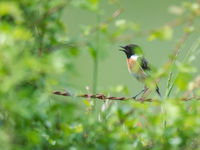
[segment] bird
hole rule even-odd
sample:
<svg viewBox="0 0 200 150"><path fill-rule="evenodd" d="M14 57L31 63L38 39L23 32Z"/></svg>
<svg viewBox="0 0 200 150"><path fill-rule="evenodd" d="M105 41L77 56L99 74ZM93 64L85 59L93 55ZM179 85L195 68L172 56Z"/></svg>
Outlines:
<svg viewBox="0 0 200 150"><path fill-rule="evenodd" d="M144 89L134 96L133 95L133 99L136 99L136 97L143 93L144 93L149 89L145 84L145 79L147 79L151 74L151 70L150 66L148 62L144 56L144 54L142 50L139 45L133 44L127 44L129 45L121 46L119 47L123 48L119 50L122 51L126 54L127 60L128 69L129 73L139 81L143 83L144 83L145 86ZM158 83L155 83L156 91L159 96L161 96L159 88L157 84Z"/></svg>

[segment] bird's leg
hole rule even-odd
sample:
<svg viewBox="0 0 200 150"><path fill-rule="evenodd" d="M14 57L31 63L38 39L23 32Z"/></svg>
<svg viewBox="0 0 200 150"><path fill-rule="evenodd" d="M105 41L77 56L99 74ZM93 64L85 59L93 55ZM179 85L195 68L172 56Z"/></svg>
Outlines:
<svg viewBox="0 0 200 150"><path fill-rule="evenodd" d="M138 96L142 93L146 91L146 86L144 89L134 96L131 98L136 99L137 97Z"/></svg>
<svg viewBox="0 0 200 150"><path fill-rule="evenodd" d="M141 99L145 99L151 92L151 90L145 86L145 90L142 95L141 98Z"/></svg>

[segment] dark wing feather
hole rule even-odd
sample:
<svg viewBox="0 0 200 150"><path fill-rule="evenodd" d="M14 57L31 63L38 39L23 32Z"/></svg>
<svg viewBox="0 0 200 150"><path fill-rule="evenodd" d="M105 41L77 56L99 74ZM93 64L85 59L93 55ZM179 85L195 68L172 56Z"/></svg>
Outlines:
<svg viewBox="0 0 200 150"><path fill-rule="evenodd" d="M141 60L141 67L146 73L150 71L151 73L151 70L146 59L143 57ZM161 96L159 88L157 84L156 85L156 91L159 96Z"/></svg>
<svg viewBox="0 0 200 150"><path fill-rule="evenodd" d="M147 70L151 70L146 59L143 57L141 62L141 66L144 71Z"/></svg>

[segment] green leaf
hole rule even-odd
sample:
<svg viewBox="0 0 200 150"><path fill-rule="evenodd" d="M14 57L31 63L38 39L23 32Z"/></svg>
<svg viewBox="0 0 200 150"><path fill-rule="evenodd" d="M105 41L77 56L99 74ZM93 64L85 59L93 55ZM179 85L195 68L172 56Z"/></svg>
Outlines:
<svg viewBox="0 0 200 150"><path fill-rule="evenodd" d="M191 75L189 73L185 73L181 72L183 73L179 73L175 80L175 85L181 90L186 90L188 86L188 84L191 78Z"/></svg>
<svg viewBox="0 0 200 150"><path fill-rule="evenodd" d="M126 20L122 19L117 20L115 21L115 25L118 27L124 27L126 24Z"/></svg>
<svg viewBox="0 0 200 150"><path fill-rule="evenodd" d="M93 59L96 59L97 58L97 54L96 50L93 46L89 46L88 49L89 52Z"/></svg>
<svg viewBox="0 0 200 150"><path fill-rule="evenodd" d="M177 62L176 64L178 68L179 72L193 74L191 73L195 73L197 70L195 67L190 64Z"/></svg>
<svg viewBox="0 0 200 150"><path fill-rule="evenodd" d="M171 27L167 26L165 26L162 28L151 32L148 38L151 42L152 41L156 39L165 40L171 40L173 35L173 31Z"/></svg>
<svg viewBox="0 0 200 150"><path fill-rule="evenodd" d="M173 14L178 15L178 16L183 14L184 10L181 6L178 6L174 5L169 8L169 12L171 12Z"/></svg>
<svg viewBox="0 0 200 150"><path fill-rule="evenodd" d="M21 23L23 19L22 18L22 13L17 4L17 3L9 1L3 1L1 2L0 3L0 18L3 16L7 16L9 15L13 17L17 23Z"/></svg>
<svg viewBox="0 0 200 150"><path fill-rule="evenodd" d="M80 0L82 1L78 0L73 0L72 3L73 5L77 7L81 7L85 9L87 9L91 11L95 11L98 10L99 2L99 0Z"/></svg>

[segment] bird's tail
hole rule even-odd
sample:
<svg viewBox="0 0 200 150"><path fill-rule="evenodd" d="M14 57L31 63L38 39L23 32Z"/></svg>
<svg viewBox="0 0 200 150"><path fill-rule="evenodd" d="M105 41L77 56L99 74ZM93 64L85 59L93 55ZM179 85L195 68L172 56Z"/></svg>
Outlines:
<svg viewBox="0 0 200 150"><path fill-rule="evenodd" d="M161 97L160 91L158 85L156 83L156 90L157 94Z"/></svg>

